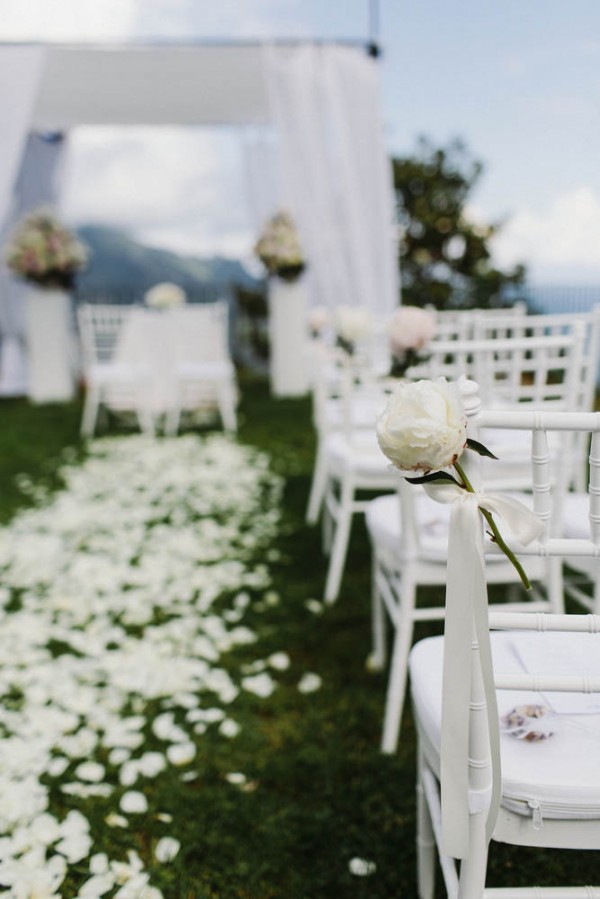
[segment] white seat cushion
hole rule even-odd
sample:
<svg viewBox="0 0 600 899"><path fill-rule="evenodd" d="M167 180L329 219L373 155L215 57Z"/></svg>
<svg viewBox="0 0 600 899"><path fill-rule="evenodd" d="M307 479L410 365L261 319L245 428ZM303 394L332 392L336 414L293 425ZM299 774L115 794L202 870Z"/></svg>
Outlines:
<svg viewBox="0 0 600 899"><path fill-rule="evenodd" d="M380 551L392 556L397 554L400 546L401 530L400 500L396 493L376 498L367 504L365 515L366 524L372 542ZM423 556L436 561L445 562L447 557L448 525L451 507L433 501L420 489L415 499L416 512L421 528L421 545Z"/></svg>
<svg viewBox="0 0 600 899"><path fill-rule="evenodd" d="M497 691L500 718L518 706L543 705L549 709L548 715L529 721L524 732L552 732L552 736L539 740L518 739L501 725L502 804L513 811L531 816L531 803L539 803L542 818L600 818L600 694L530 693L522 691ZM600 677L600 655L597 636L592 634L514 633L494 632L491 636L495 670L499 673L563 674L568 672ZM414 706L427 741L439 755L440 738L443 637L424 639L412 648L409 665ZM572 670L575 661L581 670Z"/></svg>
<svg viewBox="0 0 600 899"><path fill-rule="evenodd" d="M415 512L419 523L420 541L420 557L427 560L445 563L447 559L448 529L451 505L441 504L431 499L423 490L419 490L414 500ZM366 523L371 543L387 556L396 556L399 552L401 537L401 523L400 502L399 497L395 494L378 497L367 504L365 515ZM493 564L506 562L506 557L501 554L486 555L486 560ZM537 573L540 568L537 559L528 560L528 567ZM519 494L513 494L521 500L527 499Z"/></svg>
<svg viewBox="0 0 600 899"><path fill-rule="evenodd" d="M384 455L378 445L374 429L354 431L350 442L341 432L329 435L325 443L329 469L333 474L342 473L350 468L360 477L382 479L390 484L390 490L397 482L397 477L389 461Z"/></svg>

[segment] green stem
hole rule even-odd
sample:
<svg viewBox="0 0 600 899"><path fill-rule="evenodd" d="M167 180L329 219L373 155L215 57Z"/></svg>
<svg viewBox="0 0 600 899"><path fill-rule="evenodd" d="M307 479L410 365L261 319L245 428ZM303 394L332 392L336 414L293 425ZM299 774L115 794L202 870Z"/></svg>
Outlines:
<svg viewBox="0 0 600 899"><path fill-rule="evenodd" d="M531 584L522 566L512 550L508 547L499 531L492 515L488 510L478 507L481 513L488 524L492 533L494 541L504 553L514 566L526 591L531 589ZM473 493L475 492L461 465L456 461L453 466L462 480L464 486L467 491Z"/></svg>

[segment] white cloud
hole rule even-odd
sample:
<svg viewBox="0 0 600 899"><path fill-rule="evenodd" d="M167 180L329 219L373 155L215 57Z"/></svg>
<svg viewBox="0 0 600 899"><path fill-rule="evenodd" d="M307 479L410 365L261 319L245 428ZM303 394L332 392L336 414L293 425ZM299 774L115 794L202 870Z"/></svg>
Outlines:
<svg viewBox="0 0 600 899"><path fill-rule="evenodd" d="M77 130L72 136L63 206L65 217L78 224L93 222L119 227L151 244L195 255L211 255L217 253L232 256L247 255L251 240L248 203L241 143L235 131L208 131L199 129L101 128Z"/></svg>
<svg viewBox="0 0 600 899"><path fill-rule="evenodd" d="M518 262L526 263L532 280L542 281L559 280L582 283L600 282L600 197L591 188L582 186L565 192L557 196L543 209L521 208L509 219L493 242L494 258L500 266L511 266Z"/></svg>
<svg viewBox="0 0 600 899"><path fill-rule="evenodd" d="M132 33L137 5L136 0L51 0L19 0L13 3L3 0L0 18L0 40L79 40L124 37Z"/></svg>

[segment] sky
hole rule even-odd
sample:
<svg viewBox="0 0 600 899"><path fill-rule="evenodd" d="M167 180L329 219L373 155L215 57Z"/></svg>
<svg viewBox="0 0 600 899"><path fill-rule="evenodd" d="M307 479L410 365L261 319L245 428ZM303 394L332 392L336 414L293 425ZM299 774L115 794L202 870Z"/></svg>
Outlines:
<svg viewBox="0 0 600 899"><path fill-rule="evenodd" d="M526 264L533 284L600 284L600 3L596 0L506 0L496 3L465 0L297 0L113 0L0 0L0 40L102 40L236 38L370 38L370 9L378 7L377 36L383 50L380 63L383 130L390 155L409 155L421 134L440 146L459 136L484 167L483 174L469 202L468 213L474 220L503 223L493 251L498 265ZM63 210L68 221L115 224L144 240L195 255L218 253L248 257L254 239L245 186L243 153L240 138L233 130L81 128L71 133Z"/></svg>

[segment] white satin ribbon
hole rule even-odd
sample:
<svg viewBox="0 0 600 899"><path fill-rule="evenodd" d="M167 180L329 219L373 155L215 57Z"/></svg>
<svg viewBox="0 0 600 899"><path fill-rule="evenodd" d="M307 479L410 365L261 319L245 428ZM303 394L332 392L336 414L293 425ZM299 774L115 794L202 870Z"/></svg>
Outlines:
<svg viewBox="0 0 600 899"><path fill-rule="evenodd" d="M442 851L453 858L466 858L469 853L469 721L470 713L472 640L477 639L486 698L490 738L493 787L486 827L487 839L491 838L499 808L501 783L498 744L498 715L494 685L488 619L487 589L480 508L497 513L514 536L524 546L540 535L544 524L519 501L501 494L471 493L451 482L431 482L423 486L429 496L439 502L452 504L449 526L442 699L441 782L442 819Z"/></svg>

